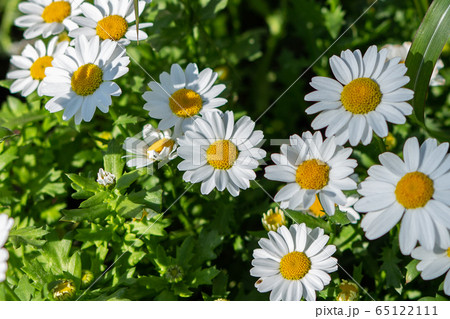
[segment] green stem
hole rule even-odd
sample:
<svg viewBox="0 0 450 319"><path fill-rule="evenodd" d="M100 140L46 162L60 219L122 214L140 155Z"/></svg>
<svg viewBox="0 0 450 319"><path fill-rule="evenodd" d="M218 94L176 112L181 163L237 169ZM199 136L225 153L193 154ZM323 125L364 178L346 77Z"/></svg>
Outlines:
<svg viewBox="0 0 450 319"><path fill-rule="evenodd" d="M16 294L11 288L6 281L2 283L4 284L3 285L6 289L6 290L9 294L13 301L20 301L20 299Z"/></svg>

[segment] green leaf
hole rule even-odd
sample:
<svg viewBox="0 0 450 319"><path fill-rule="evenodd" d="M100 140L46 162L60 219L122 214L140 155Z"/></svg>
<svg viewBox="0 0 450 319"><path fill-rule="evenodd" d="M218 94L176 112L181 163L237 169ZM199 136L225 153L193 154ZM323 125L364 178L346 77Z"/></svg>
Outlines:
<svg viewBox="0 0 450 319"><path fill-rule="evenodd" d="M405 267L407 271L406 273L405 280L405 284L407 284L415 279L420 273L417 269L416 267L419 262L419 260L416 260L414 259Z"/></svg>
<svg viewBox="0 0 450 319"><path fill-rule="evenodd" d="M45 270L44 269L41 263L36 259L23 258L23 262L24 260L24 265L21 269L29 278L33 280L35 284L39 284L41 288L47 285L49 282L53 281L53 276Z"/></svg>
<svg viewBox="0 0 450 319"><path fill-rule="evenodd" d="M199 14L200 15L200 19L204 20L214 18L214 17L217 13L218 12L224 9L227 5L228 0L209 0L208 2L207 0L207 5L203 8L202 9Z"/></svg>
<svg viewBox="0 0 450 319"><path fill-rule="evenodd" d="M216 299L219 298L225 298L228 296L229 292L227 289L228 285L228 275L223 272L221 272L214 278L213 282L212 291L212 298Z"/></svg>
<svg viewBox="0 0 450 319"><path fill-rule="evenodd" d="M8 149L1 154L0 155L0 171L2 171L7 165L13 161L18 158L17 153L18 148L16 147L9 147Z"/></svg>
<svg viewBox="0 0 450 319"><path fill-rule="evenodd" d="M129 257L128 260L130 266L134 266L148 254L144 251L134 251L136 252L132 252Z"/></svg>
<svg viewBox="0 0 450 319"><path fill-rule="evenodd" d="M324 220L323 219L311 216L303 212L294 211L290 210L285 210L287 216L291 218L295 222L299 224L304 223L309 227L312 228L320 227L321 228L327 233L331 233L331 228L329 224Z"/></svg>
<svg viewBox="0 0 450 319"><path fill-rule="evenodd" d="M63 216L60 221L73 222L80 222L84 220L93 221L97 218L102 218L107 216L110 212L108 208L107 204L99 204L101 205L91 206L93 207L78 209L66 210L62 210Z"/></svg>
<svg viewBox="0 0 450 319"><path fill-rule="evenodd" d="M362 271L363 267L363 263L361 262L358 266L354 266L353 271L353 277L354 281L355 281L359 283L362 281L363 277Z"/></svg>
<svg viewBox="0 0 450 319"><path fill-rule="evenodd" d="M120 190L128 188L132 183L136 181L139 177L140 176L139 171L136 170L126 173L119 178L116 183L116 189Z"/></svg>
<svg viewBox="0 0 450 319"><path fill-rule="evenodd" d="M77 250L71 257L67 265L67 267L66 271L70 274L77 279L77 286L80 286L81 284L82 265L81 260L80 254Z"/></svg>
<svg viewBox="0 0 450 319"><path fill-rule="evenodd" d="M219 235L217 231L214 230L209 232L203 231L201 232L197 241L197 246L196 250L199 252L196 255L195 264L201 265L205 261L214 259L218 256L214 253L214 249L219 246L222 242L221 236Z"/></svg>
<svg viewBox="0 0 450 319"><path fill-rule="evenodd" d="M53 274L57 275L61 275L64 271L68 271L68 258L70 250L72 244L71 240L65 239L60 240L52 241L47 242L43 248L42 253L47 262L46 266L51 269Z"/></svg>
<svg viewBox="0 0 450 319"><path fill-rule="evenodd" d="M345 13L340 5L338 6L334 6L332 5L330 9L326 8L327 7L322 7L322 12L324 19L324 24L333 39L336 39L337 37L340 33L341 27L343 26Z"/></svg>
<svg viewBox="0 0 450 319"><path fill-rule="evenodd" d="M9 129L4 127L0 127L0 143L13 136L18 135Z"/></svg>
<svg viewBox="0 0 450 319"><path fill-rule="evenodd" d="M3 126L4 126L10 129L21 127L28 123L33 122L44 120L48 115L48 111L44 110L40 110L38 111L34 111L26 114L19 117L11 118L3 122Z"/></svg>
<svg viewBox="0 0 450 319"><path fill-rule="evenodd" d="M86 200L81 203L79 207L82 208L86 208L98 205L104 203L106 198L110 195L110 193L106 191L104 191L98 193Z"/></svg>
<svg viewBox="0 0 450 319"><path fill-rule="evenodd" d="M386 275L386 284L388 287L392 287L396 289L402 289L402 282L403 276L397 264L400 262L400 259L396 257L396 254L392 247L385 247L382 251L382 257L381 259L383 262L381 266L380 271L384 271Z"/></svg>
<svg viewBox="0 0 450 319"><path fill-rule="evenodd" d="M143 118L136 116L129 115L127 114L122 114L124 115L120 115L114 123L115 126L118 125L135 124L144 120ZM139 77L135 77L142 80L140 81L144 81L145 80Z"/></svg>
<svg viewBox="0 0 450 319"><path fill-rule="evenodd" d="M328 216L327 214L327 219L331 221L331 222L335 224L339 224L343 226L346 225L350 224L350 222L348 218L347 219L347 214L337 209L336 208L335 213L333 216Z"/></svg>
<svg viewBox="0 0 450 319"><path fill-rule="evenodd" d="M414 109L415 116L420 123L425 124L425 118L424 114L425 108L425 103L431 76L436 63L450 34L450 6L448 0L434 0L431 4L416 34L405 63L408 69L407 74L410 78L410 83L406 86L414 91L414 97L411 103Z"/></svg>
<svg viewBox="0 0 450 319"><path fill-rule="evenodd" d="M158 186L154 188L146 193L144 200L145 205L147 206L146 209L158 214L161 212L162 198L162 193L163 193L162 189Z"/></svg>
<svg viewBox="0 0 450 319"><path fill-rule="evenodd" d="M182 282L181 282L174 285L173 286L173 290L175 294L181 297L189 297L194 293L190 290L189 290L188 286Z"/></svg>
<svg viewBox="0 0 450 319"><path fill-rule="evenodd" d="M171 259L166 254L166 253L163 247L159 245L157 245L156 249L151 249L154 251L156 250L156 258L154 258L154 261L159 268L160 268L161 272L164 272L169 265L170 267ZM155 243L154 243L155 245L157 244Z"/></svg>
<svg viewBox="0 0 450 319"><path fill-rule="evenodd" d="M197 270L194 274L194 278L191 284L192 287L197 287L200 285L208 285L212 284L212 279L216 277L216 276L221 272L214 267L216 266L208 268L199 270Z"/></svg>
<svg viewBox="0 0 450 319"><path fill-rule="evenodd" d="M104 166L104 170L111 173L115 176L117 181L122 175L123 169L125 164L121 157L122 153L122 146L116 141L118 140L112 139L108 144L108 148L106 153L103 158Z"/></svg>
<svg viewBox="0 0 450 319"><path fill-rule="evenodd" d="M148 220L149 219L145 218L141 221L136 220L131 222L130 224L132 227L132 231L138 235L143 235L147 236L151 235L158 236L165 236L167 231L163 230L170 225L170 220L162 218L161 214L154 216Z"/></svg>
<svg viewBox="0 0 450 319"><path fill-rule="evenodd" d="M81 176L76 174L66 174L67 177L73 182L78 185L84 190L96 193L98 190L98 183L90 179Z"/></svg>
<svg viewBox="0 0 450 319"><path fill-rule="evenodd" d="M182 266L183 269L187 269L190 265L190 261L194 256L193 252L194 246L194 241L192 237L188 237L183 241L182 245L176 248L176 261L178 265Z"/></svg>
<svg viewBox="0 0 450 319"><path fill-rule="evenodd" d="M23 243L28 244L35 246L42 246L46 241L37 239L49 233L47 230L42 229L42 227L38 228L34 226L17 229L11 230L10 235L12 241L15 245L19 245Z"/></svg>
<svg viewBox="0 0 450 319"><path fill-rule="evenodd" d="M139 213L141 213L144 207L142 204L136 203L132 201L128 198L124 196L121 196L118 200L118 204L115 209L116 212L122 216L130 218L136 217Z"/></svg>
<svg viewBox="0 0 450 319"><path fill-rule="evenodd" d="M22 276L20 279L18 284L14 291L16 295L20 298L21 301L29 301L31 300L31 296L34 294L35 288L30 284L28 276Z"/></svg>
<svg viewBox="0 0 450 319"><path fill-rule="evenodd" d="M11 85L13 82L13 80L9 80L3 79L5 80L0 80L0 87L1 87L5 88L9 90Z"/></svg>
<svg viewBox="0 0 450 319"><path fill-rule="evenodd" d="M105 227L107 228L85 229L77 229L77 234L75 235L75 239L84 242L106 242L110 241L113 235L113 231L111 227Z"/></svg>
<svg viewBox="0 0 450 319"><path fill-rule="evenodd" d="M58 195L66 193L64 188L65 184L63 183L47 183L46 185L41 188L37 194L46 194L52 196L50 197L55 197Z"/></svg>
<svg viewBox="0 0 450 319"><path fill-rule="evenodd" d="M149 289L157 291L163 290L167 286L167 282L164 278L150 275L149 276L143 277L136 279L136 283L141 286L143 286L147 289Z"/></svg>
<svg viewBox="0 0 450 319"><path fill-rule="evenodd" d="M361 240L361 233L351 225L347 225L347 226L342 227L339 233L335 238L332 243L337 247L340 252L342 252L348 249L352 249L354 243Z"/></svg>

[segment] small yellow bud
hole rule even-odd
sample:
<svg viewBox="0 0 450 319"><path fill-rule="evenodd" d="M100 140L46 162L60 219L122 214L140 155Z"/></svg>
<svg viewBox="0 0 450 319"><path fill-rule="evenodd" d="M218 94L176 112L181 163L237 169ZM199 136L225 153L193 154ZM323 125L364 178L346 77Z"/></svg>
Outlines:
<svg viewBox="0 0 450 319"><path fill-rule="evenodd" d="M392 133L389 133L387 137L385 139L385 146L387 151L393 150L396 146L397 145L397 141L395 137Z"/></svg>
<svg viewBox="0 0 450 319"><path fill-rule="evenodd" d="M276 209L270 209L265 213L263 215L262 219L262 223L264 227L267 231L275 231L280 227L287 224L285 216L283 210L282 210L277 207L274 208Z"/></svg>
<svg viewBox="0 0 450 319"><path fill-rule="evenodd" d="M357 285L353 283L346 280L342 280L341 285L340 283L339 287L341 291L336 298L337 301L353 301L358 300L359 296L359 290Z"/></svg>
<svg viewBox="0 0 450 319"><path fill-rule="evenodd" d="M83 288L87 288L92 282L94 278L94 274L89 270L84 270L82 271L81 282L81 287Z"/></svg>
<svg viewBox="0 0 450 319"><path fill-rule="evenodd" d="M62 280L58 282L58 284L51 290L54 299L58 301L66 301L70 300L75 296L76 292L76 288L73 281L71 280Z"/></svg>

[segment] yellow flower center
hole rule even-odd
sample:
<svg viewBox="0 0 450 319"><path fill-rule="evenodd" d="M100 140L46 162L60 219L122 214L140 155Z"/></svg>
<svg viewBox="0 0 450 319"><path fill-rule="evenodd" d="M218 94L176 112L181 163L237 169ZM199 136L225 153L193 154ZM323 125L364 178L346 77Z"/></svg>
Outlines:
<svg viewBox="0 0 450 319"><path fill-rule="evenodd" d="M450 246L447 250L447 255L450 259Z"/></svg>
<svg viewBox="0 0 450 319"><path fill-rule="evenodd" d="M53 2L44 8L42 15L41 15L43 19L46 23L54 23L52 22L62 23L64 19L70 15L71 11L71 6L69 2L63 1L56 1L58 2Z"/></svg>
<svg viewBox="0 0 450 319"><path fill-rule="evenodd" d="M275 210L271 209L268 210L267 213L264 213L262 219L262 223L264 227L267 231L275 231L280 227L283 225L286 225L286 220L283 211L281 210L277 207L275 207Z"/></svg>
<svg viewBox="0 0 450 319"><path fill-rule="evenodd" d="M207 163L216 169L227 170L231 168L237 158L239 153L236 146L228 140L220 140L211 144L206 151L206 157Z"/></svg>
<svg viewBox="0 0 450 319"><path fill-rule="evenodd" d="M83 96L87 96L93 94L99 87L103 81L103 73L101 69L95 64L90 63L81 66L74 72L72 76L71 81L72 90L77 94Z"/></svg>
<svg viewBox="0 0 450 319"><path fill-rule="evenodd" d="M278 213L274 213L272 214L267 216L265 220L269 225L277 225L283 222L283 217Z"/></svg>
<svg viewBox="0 0 450 319"><path fill-rule="evenodd" d="M170 149L171 150L174 145L175 141L171 139L167 138L162 138L164 139L161 139L152 144L147 150L148 155L150 156L152 150L158 153L159 153L166 147Z"/></svg>
<svg viewBox="0 0 450 319"><path fill-rule="evenodd" d="M382 95L379 86L376 82L369 78L358 78L348 83L350 84L345 85L341 94L341 101L345 109L350 112L354 114L366 114L376 109L376 107L380 104Z"/></svg>
<svg viewBox="0 0 450 319"><path fill-rule="evenodd" d="M170 96L169 101L169 106L172 111L176 116L185 118L193 116L199 113L202 108L202 100L200 95L194 91L189 89L179 89Z"/></svg>
<svg viewBox="0 0 450 319"><path fill-rule="evenodd" d="M124 36L128 29L128 24L126 20L122 17L118 15L113 15L106 17L101 20L97 22L96 32L99 37L103 40L109 39L116 41L120 40Z"/></svg>
<svg viewBox="0 0 450 319"><path fill-rule="evenodd" d="M431 198L434 192L433 181L426 175L420 172L412 172L404 175L396 185L395 193L397 201L407 209L413 209L423 207Z"/></svg>
<svg viewBox="0 0 450 319"><path fill-rule="evenodd" d="M296 251L289 253L282 258L280 262L280 272L283 277L288 280L298 280L304 277L308 273L311 268L311 262L307 256L302 252Z"/></svg>
<svg viewBox="0 0 450 319"><path fill-rule="evenodd" d="M329 172L330 168L327 164L319 160L315 159L304 161L304 162L298 166L296 173L296 182L304 189L321 189L327 185L329 178Z"/></svg>
<svg viewBox="0 0 450 319"><path fill-rule="evenodd" d="M315 200L314 202L309 209L310 212L316 217L321 217L325 215L324 210L321 204L317 195L315 196Z"/></svg>
<svg viewBox="0 0 450 319"><path fill-rule="evenodd" d="M30 73L31 77L35 80L40 80L40 81L44 79L46 75L45 74L45 69L52 66L52 63L53 57L49 56L45 56L37 59L32 65L30 69Z"/></svg>

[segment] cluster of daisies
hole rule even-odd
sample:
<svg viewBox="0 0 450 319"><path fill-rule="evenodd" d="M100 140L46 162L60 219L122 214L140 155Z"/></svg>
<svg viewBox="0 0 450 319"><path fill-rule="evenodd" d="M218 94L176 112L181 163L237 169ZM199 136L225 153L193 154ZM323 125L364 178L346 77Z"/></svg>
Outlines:
<svg viewBox="0 0 450 319"><path fill-rule="evenodd" d="M405 116L412 114L412 107L406 102L413 98L413 91L402 87L409 82L404 63L406 56L400 56L394 51L398 47L390 46L379 51L372 45L363 55L359 50L353 51L347 50L329 60L335 79L314 76L310 84L315 90L304 97L306 101L316 102L305 110L307 114L319 113L312 123L314 129L325 129L325 140L320 132L292 135L288 144L281 145L281 154L272 154L271 158L275 165L267 166L264 173L267 179L286 183L274 197L281 209L308 211L317 216L324 214L333 215L337 207L346 213L352 223L358 222L360 212L366 215L360 223L368 239L376 239L386 234L401 221L399 240L401 253L420 260L417 267L425 280L434 279L447 272L443 291L450 296L450 158L448 142L438 145L437 140L429 138L420 146L416 137L408 138L403 148L403 160L395 154L388 152L379 155L380 164L369 168L367 178L358 185L354 172L357 162L349 158L352 152L351 147L343 147L347 143L354 147L359 144L368 145L372 140L374 133L384 139L388 134L388 122L395 124L405 123ZM269 239L262 239L258 242L262 249L254 250L251 274L259 278L255 285L260 292L271 291L270 300L298 300L303 296L307 300L315 300L314 290L321 290L330 280L328 273L337 269L336 260L330 256L336 249L333 245L325 246L328 239L320 230L312 230L302 225L294 225L287 229L283 212L277 209L263 216L263 223L269 232ZM356 190L361 197L354 195L346 196L344 192ZM432 84L441 83L434 73Z"/></svg>
<svg viewBox="0 0 450 319"><path fill-rule="evenodd" d="M316 216L333 215L337 207L344 212L352 223L358 223L361 213L366 213L360 224L369 240L385 235L401 221L399 240L401 252L421 260L417 267L426 281L447 273L443 290L450 296L450 157L447 143L438 144L435 139L427 139L421 146L415 137L408 139L403 148L403 159L388 151L379 156L380 164L369 168L367 178L360 183L356 174L357 161L350 158L353 149L344 145L370 144L375 134L381 138L389 136L388 123L403 124L413 108L406 102L413 98L414 92L404 87L409 81L404 62L407 49L404 44L401 48L389 46L379 51L373 45L364 53L347 50L329 60L334 78L314 77L310 84L315 90L305 96L305 101L316 102L305 110L307 114L318 114L311 124L314 130L324 129L324 137L320 131L292 135L288 143L281 146L280 153L270 155L274 164L265 168L265 178L285 184L273 198L279 206L263 215L263 225L268 231L268 238L262 238L253 254L251 275L259 278L254 286L261 292L270 292L270 300L316 300L316 293L331 282L330 273L338 270L337 260L332 255L336 250L335 245L327 245L328 237L321 228L311 229L304 224L287 226L283 209L304 211ZM26 28L25 39L55 36L46 43L42 40L27 45L20 56L13 56L10 61L17 69L8 73L8 78L15 79L10 91L26 96L37 90L38 95L52 97L44 107L51 112L64 111L63 120L74 118L76 124L91 120L97 107L105 114L112 103L111 96L121 95L121 89L114 81L128 72L129 59L124 50L130 41L147 39L147 34L133 25L135 18L132 0L95 0L93 4L80 0L30 0L19 3L19 8L25 15L16 19L16 25ZM228 100L219 96L225 89L225 84L215 84L218 74L208 67L200 71L194 62L184 68L174 63L168 72L160 73L159 82L152 80L143 96L150 117L159 121L157 127L147 124L137 136L126 138L123 147L127 152L127 166L141 168L164 164L178 156L183 160L177 165L187 183L201 183L200 192L205 195L216 189L237 196L257 177L255 171L266 154L261 148L263 132L255 129L255 122L245 115L236 121L233 112L219 110ZM0 216L0 242L3 246L13 223ZM115 175L100 169L97 182L106 187L115 182ZM340 299L347 295L355 297L357 289L344 282ZM0 281L8 253L0 249ZM431 85L443 83L435 70ZM149 1L139 1L140 14ZM148 28L152 23L141 23L139 28Z"/></svg>
<svg viewBox="0 0 450 319"><path fill-rule="evenodd" d="M144 109L149 111L149 117L159 120L158 127L154 128L149 123L144 127L142 133L135 137L127 138L124 143L124 149L129 153L127 165L140 168L149 166L156 162L162 165L178 156L183 159L178 165L178 169L184 172L183 178L186 182L201 183L200 189L202 194L208 194L215 188L220 191L226 190L233 196L237 196L241 189L247 189L250 185L250 181L255 179L256 175L254 171L259 165L259 160L265 157L266 152L258 147L263 141L263 132L255 129L255 122L245 115L235 122L233 111L222 112L217 108L227 103L226 98L218 97L225 89L225 84L215 84L218 74L208 67L200 71L195 63L189 63L184 71L178 63L171 66L170 73L164 72L159 76L160 82L152 81L148 84L150 91L146 91L143 95L145 102Z"/></svg>
<svg viewBox="0 0 450 319"><path fill-rule="evenodd" d="M11 64L16 68L7 74L7 78L14 80L10 88L11 93L19 93L23 96L27 96L36 91L38 95L53 97L46 103L45 108L52 113L62 111L64 121L74 117L76 124L91 120L97 108L106 113L112 103L111 96L121 95L121 89L114 81L127 73L130 60L126 55L125 46L138 39L145 40L148 34L139 29L150 27L152 23L141 23L136 30L134 6L133 0L95 0L93 4L80 0L31 0L19 2L19 10L25 14L14 21L17 26L25 28L24 38L31 40L42 36L32 44L27 44L21 54L11 57ZM147 1L139 1L139 16L144 9Z"/></svg>

